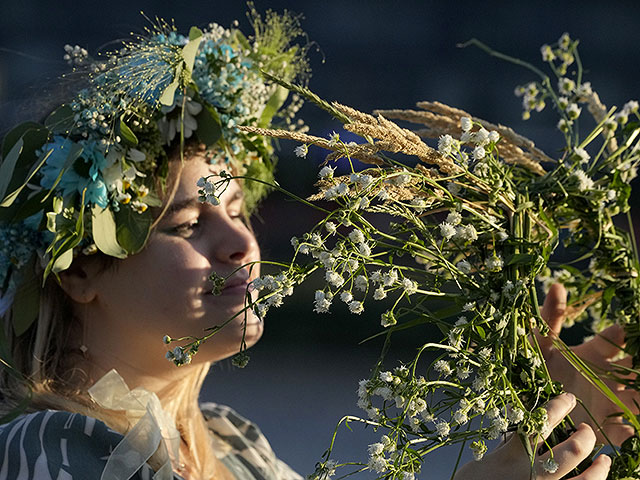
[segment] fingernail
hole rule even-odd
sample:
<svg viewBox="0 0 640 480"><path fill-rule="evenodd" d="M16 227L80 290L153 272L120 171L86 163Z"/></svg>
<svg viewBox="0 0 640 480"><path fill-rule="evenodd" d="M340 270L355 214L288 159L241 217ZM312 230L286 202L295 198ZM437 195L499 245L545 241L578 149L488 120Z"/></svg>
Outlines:
<svg viewBox="0 0 640 480"><path fill-rule="evenodd" d="M569 392L567 392L564 394L569 401L570 401L571 405L575 405L576 401L576 399L575 395Z"/></svg>
<svg viewBox="0 0 640 480"><path fill-rule="evenodd" d="M600 456L603 457L604 457L604 462L605 462L607 466L611 466L612 462L612 458L607 455L604 454Z"/></svg>

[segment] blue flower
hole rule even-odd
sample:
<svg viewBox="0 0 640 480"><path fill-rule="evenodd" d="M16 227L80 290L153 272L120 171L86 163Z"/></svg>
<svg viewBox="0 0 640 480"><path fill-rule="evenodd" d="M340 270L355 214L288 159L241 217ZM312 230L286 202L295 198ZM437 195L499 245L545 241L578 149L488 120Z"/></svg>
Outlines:
<svg viewBox="0 0 640 480"><path fill-rule="evenodd" d="M83 148L82 156L75 163L82 161L89 164L89 177L81 176L73 165L65 170L55 189L65 197L80 194L86 189L85 201L106 208L108 204L108 192L100 171L106 167L106 160L97 143L93 141L88 141L80 144ZM72 140L59 136L54 136L53 141L42 148L44 152L51 150L50 154L41 170L42 176L39 184L46 189L52 188L66 161L73 145Z"/></svg>

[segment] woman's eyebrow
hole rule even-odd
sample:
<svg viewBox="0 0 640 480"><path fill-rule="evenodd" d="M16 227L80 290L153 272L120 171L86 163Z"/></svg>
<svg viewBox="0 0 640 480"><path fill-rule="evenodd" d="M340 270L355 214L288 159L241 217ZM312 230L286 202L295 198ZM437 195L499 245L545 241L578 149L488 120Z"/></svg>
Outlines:
<svg viewBox="0 0 640 480"><path fill-rule="evenodd" d="M167 209L164 215L170 215L184 209L193 208L198 208L201 203L198 197L191 197L178 202L173 202Z"/></svg>

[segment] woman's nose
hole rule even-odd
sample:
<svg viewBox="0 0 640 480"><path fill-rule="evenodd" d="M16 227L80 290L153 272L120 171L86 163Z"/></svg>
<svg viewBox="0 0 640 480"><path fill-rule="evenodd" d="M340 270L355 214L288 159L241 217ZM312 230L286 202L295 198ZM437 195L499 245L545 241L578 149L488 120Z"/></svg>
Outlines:
<svg viewBox="0 0 640 480"><path fill-rule="evenodd" d="M236 218L232 218L225 215L215 227L217 231L212 233L220 239L214 245L214 256L217 261L224 263L231 263L239 265L253 260L257 260L258 252L258 247L256 239L249 227L243 222Z"/></svg>

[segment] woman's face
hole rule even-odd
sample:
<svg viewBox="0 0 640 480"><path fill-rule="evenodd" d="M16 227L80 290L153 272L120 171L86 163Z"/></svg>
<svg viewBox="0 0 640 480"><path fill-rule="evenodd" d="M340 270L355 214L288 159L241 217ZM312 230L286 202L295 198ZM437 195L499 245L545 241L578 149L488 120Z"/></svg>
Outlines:
<svg viewBox="0 0 640 480"><path fill-rule="evenodd" d="M185 162L175 196L152 234L144 250L120 262L117 267L100 274L97 279L94 318L86 318L85 340L90 358L101 355L105 358L98 365L108 370L108 359L115 356L152 375L160 363L163 368L175 368L164 358L167 348L162 341L164 334L174 338L191 335L202 336L205 328L221 325L244 307L248 283L259 275L259 266L241 268L229 278L221 294L215 296L211 293L212 283L208 278L212 271L226 277L242 265L259 260L259 250L255 237L244 222L242 189L234 180L220 198L221 203L217 206L199 202L196 183L199 178L219 171L219 166L209 164L197 156ZM193 361L216 361L237 353L242 339L245 315L241 314L201 346ZM249 347L262 336L263 324L259 318L247 311L245 341Z"/></svg>

